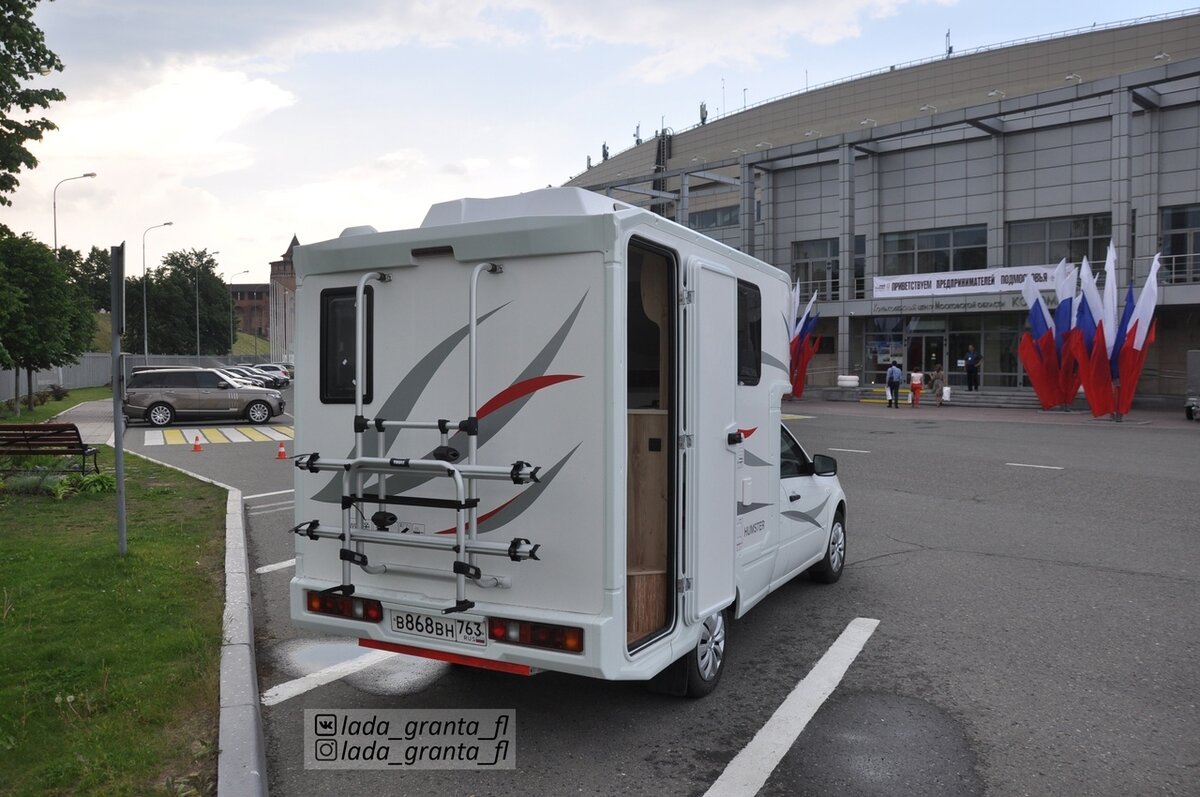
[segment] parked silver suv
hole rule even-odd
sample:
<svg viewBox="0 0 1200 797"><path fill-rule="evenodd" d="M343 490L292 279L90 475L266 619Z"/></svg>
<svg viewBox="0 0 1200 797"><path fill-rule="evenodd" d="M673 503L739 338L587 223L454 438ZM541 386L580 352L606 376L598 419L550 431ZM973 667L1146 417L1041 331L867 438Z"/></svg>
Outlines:
<svg viewBox="0 0 1200 797"><path fill-rule="evenodd" d="M122 412L130 420L145 420L155 426L167 426L177 419L202 418L245 418L252 423L261 424L282 413L286 405L279 391L245 385L235 385L215 369L150 369L132 375L126 386Z"/></svg>

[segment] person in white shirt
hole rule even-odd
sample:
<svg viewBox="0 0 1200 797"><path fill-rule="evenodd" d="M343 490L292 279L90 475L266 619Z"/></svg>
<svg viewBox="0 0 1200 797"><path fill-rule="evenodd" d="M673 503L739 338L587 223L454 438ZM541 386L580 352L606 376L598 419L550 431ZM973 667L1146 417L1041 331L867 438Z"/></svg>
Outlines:
<svg viewBox="0 0 1200 797"><path fill-rule="evenodd" d="M910 376L910 388L912 392L912 404L915 408L919 407L921 393L924 381L924 373L915 369Z"/></svg>

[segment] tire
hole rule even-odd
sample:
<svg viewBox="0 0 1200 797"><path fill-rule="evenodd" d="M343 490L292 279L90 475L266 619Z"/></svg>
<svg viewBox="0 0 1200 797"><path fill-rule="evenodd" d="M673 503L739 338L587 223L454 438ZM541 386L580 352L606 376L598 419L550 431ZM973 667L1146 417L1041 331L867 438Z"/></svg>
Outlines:
<svg viewBox="0 0 1200 797"><path fill-rule="evenodd" d="M703 627L695 648L684 657L687 678L686 695L693 698L698 698L706 696L714 691L724 670L726 646L726 611L720 611L704 620Z"/></svg>
<svg viewBox="0 0 1200 797"><path fill-rule="evenodd" d="M157 403L149 407L146 413L146 419L152 426L159 427L164 427L169 425L175 420L175 413L173 409L170 405L163 403Z"/></svg>
<svg viewBox="0 0 1200 797"><path fill-rule="evenodd" d="M825 556L821 562L813 566L811 571L815 579L823 583L832 584L839 580L845 567L846 541L844 514L839 510L835 515Z"/></svg>
<svg viewBox="0 0 1200 797"><path fill-rule="evenodd" d="M249 421L254 424L262 424L268 422L272 417L272 412L270 406L264 402L260 401L255 401L250 403L246 410L246 416Z"/></svg>

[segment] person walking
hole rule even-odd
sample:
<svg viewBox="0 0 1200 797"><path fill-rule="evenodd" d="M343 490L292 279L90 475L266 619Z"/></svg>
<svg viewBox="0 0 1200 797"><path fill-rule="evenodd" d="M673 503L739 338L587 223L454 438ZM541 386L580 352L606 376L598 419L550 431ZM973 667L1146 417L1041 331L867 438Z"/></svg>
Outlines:
<svg viewBox="0 0 1200 797"><path fill-rule="evenodd" d="M888 402L888 407L893 408L898 407L899 391L903 374L897 361L893 360L885 375L886 387Z"/></svg>
<svg viewBox="0 0 1200 797"><path fill-rule="evenodd" d="M973 344L969 344L967 353L964 358L964 362L966 373L967 391L979 391L979 370L980 356L975 350Z"/></svg>
<svg viewBox="0 0 1200 797"><path fill-rule="evenodd" d="M910 388L912 395L912 405L915 409L919 407L921 394L924 382L924 373L918 370L913 370L910 375Z"/></svg>
<svg viewBox="0 0 1200 797"><path fill-rule="evenodd" d="M930 376L931 382L931 389L935 396L936 406L941 406L943 402L943 396L945 384L945 376L941 364L936 364L934 370Z"/></svg>

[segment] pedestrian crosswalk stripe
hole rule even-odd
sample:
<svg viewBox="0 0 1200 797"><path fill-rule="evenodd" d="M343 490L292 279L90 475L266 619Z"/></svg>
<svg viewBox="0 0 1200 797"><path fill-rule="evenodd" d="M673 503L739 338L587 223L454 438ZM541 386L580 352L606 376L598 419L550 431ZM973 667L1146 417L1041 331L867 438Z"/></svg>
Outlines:
<svg viewBox="0 0 1200 797"><path fill-rule="evenodd" d="M147 446L194 444L198 435L200 444L213 444L255 442L288 442L294 439L294 428L289 426L267 426L259 427L244 426L240 427L177 428L161 430L145 430L143 444Z"/></svg>

